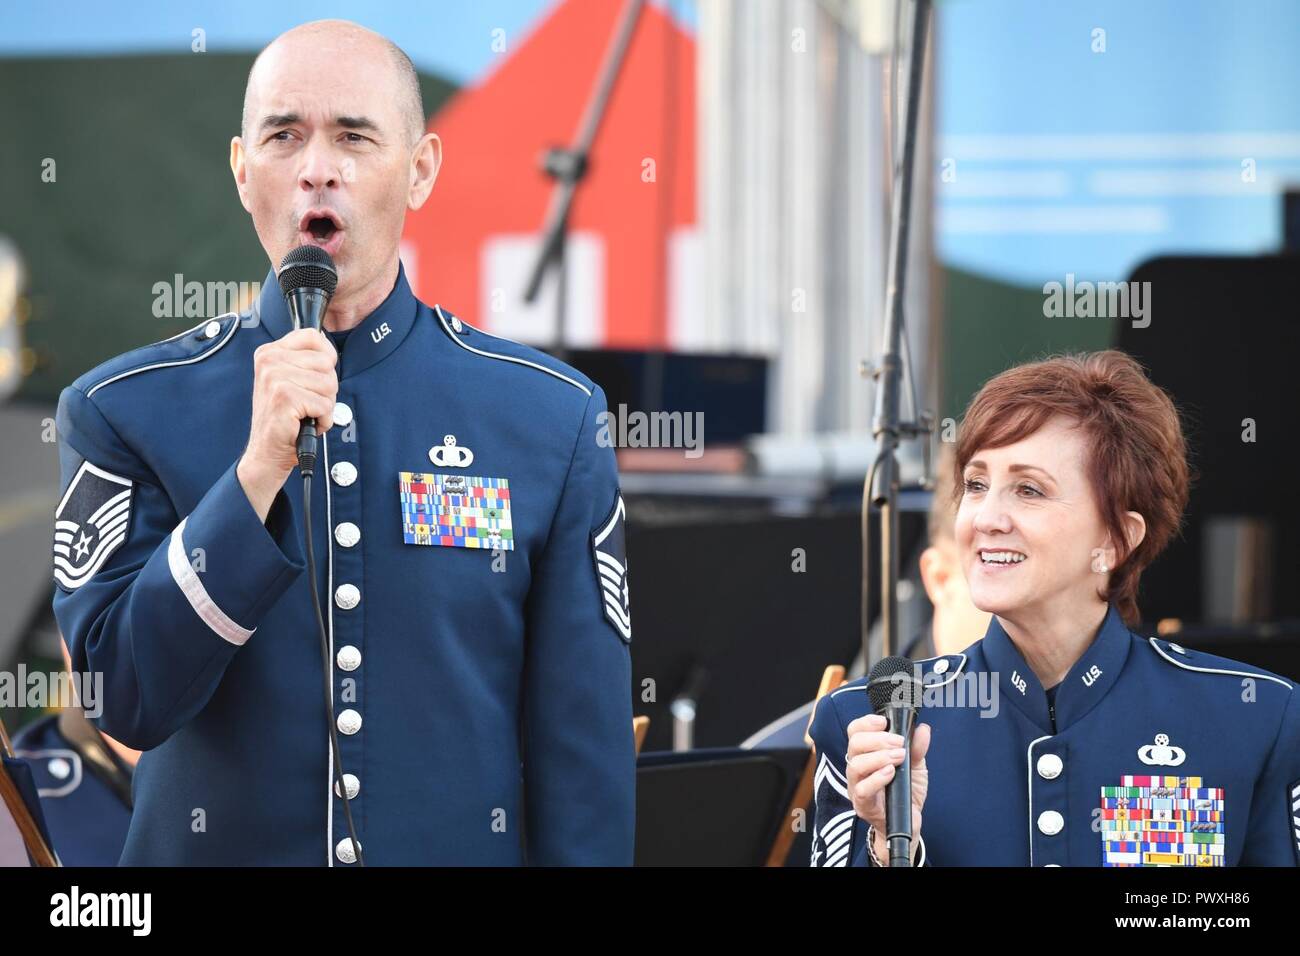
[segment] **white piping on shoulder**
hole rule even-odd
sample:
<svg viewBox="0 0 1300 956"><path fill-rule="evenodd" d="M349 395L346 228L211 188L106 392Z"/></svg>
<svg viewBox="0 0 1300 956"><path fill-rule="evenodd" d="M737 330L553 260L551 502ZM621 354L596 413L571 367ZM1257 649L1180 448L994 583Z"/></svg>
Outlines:
<svg viewBox="0 0 1300 956"><path fill-rule="evenodd" d="M254 632L239 625L226 615L211 598L189 561L183 540L183 532L188 519L188 515L172 532L167 551L168 564L174 581L200 619L215 633L233 645L242 646Z"/></svg>
<svg viewBox="0 0 1300 956"><path fill-rule="evenodd" d="M15 748L15 755L21 759L64 759L72 766L72 776L70 781L62 786L51 788L37 788L37 796L43 798L57 798L62 797L76 790L82 781L83 776L81 756L75 750L65 749L26 750L21 748Z"/></svg>
<svg viewBox="0 0 1300 956"><path fill-rule="evenodd" d="M110 377L92 386L86 393L87 398L92 397L95 392L107 385L143 372L160 368L180 366L196 363L214 354L227 344L241 324L235 320L225 335L215 346L187 359L155 363L127 370ZM187 332L163 341L168 343L189 333ZM214 320L205 320L204 324Z"/></svg>
<svg viewBox="0 0 1300 956"><path fill-rule="evenodd" d="M964 653L955 655L942 655L912 662L916 664L922 664L934 660L944 659L952 657L960 657L961 661L948 678L944 680L924 685L926 687L942 687L956 679L964 668L968 658ZM865 691L869 688L865 684L851 687L843 687L831 692L832 697L844 692L857 691Z"/></svg>
<svg viewBox="0 0 1300 956"><path fill-rule="evenodd" d="M868 689L866 685L862 685L849 687L843 687L831 692L828 696L833 697L845 692L861 691L865 691Z"/></svg>
<svg viewBox="0 0 1300 956"><path fill-rule="evenodd" d="M188 329L163 340L155 344L164 344L178 340L207 326L210 322L223 320L228 317L233 316L237 317L238 313L230 312L213 317L204 319L194 326Z"/></svg>
<svg viewBox="0 0 1300 956"><path fill-rule="evenodd" d="M521 358L485 351L466 344L460 338L449 326L440 305L434 305L434 310L438 317L440 323L450 338L463 349L479 355L530 367L546 373L568 383L581 391L589 397L593 396L592 391L581 383L563 374L536 363ZM511 340L475 329L481 334L504 341L513 342Z"/></svg>
<svg viewBox="0 0 1300 956"><path fill-rule="evenodd" d="M1167 661L1183 669L1195 672L1220 674L1270 680L1280 684L1289 690L1293 690L1293 685L1279 677L1269 674L1248 672L1215 668L1197 667L1182 662L1168 655L1156 642L1157 638L1148 638L1149 642L1158 654Z"/></svg>
<svg viewBox="0 0 1300 956"><path fill-rule="evenodd" d="M959 653L955 655L938 655L932 658L924 659L914 662L918 664L923 664L931 661L935 661L952 657L960 657L960 662L957 666L951 673L951 675L944 680L925 685L927 687L942 687L956 679L961 673L967 662L967 655Z"/></svg>

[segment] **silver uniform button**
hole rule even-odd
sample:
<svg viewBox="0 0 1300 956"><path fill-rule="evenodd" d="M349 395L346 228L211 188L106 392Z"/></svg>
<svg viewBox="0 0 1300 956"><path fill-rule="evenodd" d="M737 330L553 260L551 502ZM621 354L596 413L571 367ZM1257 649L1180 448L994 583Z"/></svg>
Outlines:
<svg viewBox="0 0 1300 956"><path fill-rule="evenodd" d="M1037 771L1040 776L1045 779L1054 779L1059 776L1063 768L1063 762L1059 756L1055 754L1047 753L1040 756L1037 762Z"/></svg>
<svg viewBox="0 0 1300 956"><path fill-rule="evenodd" d="M458 317L453 316L451 321L453 329L458 333L463 332L463 325L461 321Z"/></svg>
<svg viewBox="0 0 1300 956"><path fill-rule="evenodd" d="M1046 835L1055 835L1061 831L1064 825L1064 820L1062 815L1058 812L1054 810L1049 810L1041 813L1038 818L1037 823L1039 830Z"/></svg>
<svg viewBox="0 0 1300 956"><path fill-rule="evenodd" d="M1058 868L1062 865L1055 863L1047 863L1049 864L1044 864L1045 867L1056 867Z"/></svg>
<svg viewBox="0 0 1300 956"><path fill-rule="evenodd" d="M349 610L355 608L359 602L361 597L359 589L353 584L347 583L341 585L336 589L335 596L336 605L343 610Z"/></svg>
<svg viewBox="0 0 1300 956"><path fill-rule="evenodd" d="M936 674L945 674L949 667L949 663L947 659L940 659L935 662L932 671Z"/></svg>
<svg viewBox="0 0 1300 956"><path fill-rule="evenodd" d="M355 799L359 791L360 785L359 778L351 773L343 773L343 781L347 792L347 796L349 800ZM342 797L337 780L334 785L334 791L336 795Z"/></svg>
<svg viewBox="0 0 1300 956"><path fill-rule="evenodd" d="M221 329L219 321L213 320L206 325L203 331L203 338L209 340L216 337L219 333Z"/></svg>
<svg viewBox="0 0 1300 956"><path fill-rule="evenodd" d="M349 462L338 462L331 467L331 475L332 479L336 484L344 487L349 486L354 483L357 477L357 470L355 466Z"/></svg>
<svg viewBox="0 0 1300 956"><path fill-rule="evenodd" d="M1186 655L1186 652L1184 648L1178 644L1170 643L1169 648L1180 655Z"/></svg>
<svg viewBox="0 0 1300 956"><path fill-rule="evenodd" d="M336 858L341 862L348 864L355 863L357 858L350 837L345 837L336 844ZM360 840L357 845L360 846Z"/></svg>
<svg viewBox="0 0 1300 956"><path fill-rule="evenodd" d="M338 650L336 657L337 664L339 668L345 671L353 671L359 667L362 659L362 655L358 648L352 645L345 645Z"/></svg>
<svg viewBox="0 0 1300 956"><path fill-rule="evenodd" d="M343 522L336 526L334 534L336 540L339 545L345 548L352 548L359 540L361 535L359 527L355 524L350 522Z"/></svg>
<svg viewBox="0 0 1300 956"><path fill-rule="evenodd" d="M54 777L60 780L66 779L72 772L72 767L68 760L62 757L58 757L50 760L47 766L48 772Z"/></svg>
<svg viewBox="0 0 1300 956"><path fill-rule="evenodd" d="M362 725L362 717L356 710L350 709L346 709L339 714L336 722L338 730L346 735L354 735L359 731Z"/></svg>
<svg viewBox="0 0 1300 956"><path fill-rule="evenodd" d="M333 414L333 421L336 426L346 427L353 421L353 411L348 405L342 402L336 402Z"/></svg>

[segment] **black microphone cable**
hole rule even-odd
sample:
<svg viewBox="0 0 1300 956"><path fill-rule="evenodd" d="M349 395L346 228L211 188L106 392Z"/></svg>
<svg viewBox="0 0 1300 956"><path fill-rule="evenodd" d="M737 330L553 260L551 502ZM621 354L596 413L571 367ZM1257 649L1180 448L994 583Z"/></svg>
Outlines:
<svg viewBox="0 0 1300 956"><path fill-rule="evenodd" d="M345 783L333 707L333 695L328 640L317 586L312 533L311 502L312 475L315 463L315 448L308 453L299 455L299 465L302 478L304 525L304 541L312 603L318 627L323 667L325 703L329 736L335 770L335 788L343 800L344 812L349 836L358 865L365 865L350 809L350 797Z"/></svg>

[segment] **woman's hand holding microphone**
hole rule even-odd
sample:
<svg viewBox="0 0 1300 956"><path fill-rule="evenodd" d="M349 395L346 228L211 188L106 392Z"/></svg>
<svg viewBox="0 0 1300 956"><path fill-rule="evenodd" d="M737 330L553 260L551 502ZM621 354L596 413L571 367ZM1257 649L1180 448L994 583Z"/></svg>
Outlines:
<svg viewBox="0 0 1300 956"><path fill-rule="evenodd" d="M869 714L851 722L847 728L848 744L846 759L848 791L856 814L873 828L873 853L880 866L889 866L889 856L886 835L885 787L894 779L896 769L904 760L903 740L899 735L888 733L886 718L877 714ZM928 786L928 773L925 758L930 743L931 727L922 723L916 726L912 738L911 758L913 859L915 864L920 843L922 812Z"/></svg>

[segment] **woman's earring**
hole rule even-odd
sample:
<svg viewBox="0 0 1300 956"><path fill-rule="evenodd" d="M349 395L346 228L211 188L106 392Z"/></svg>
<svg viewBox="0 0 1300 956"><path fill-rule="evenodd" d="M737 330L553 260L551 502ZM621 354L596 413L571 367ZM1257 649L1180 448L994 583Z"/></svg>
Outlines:
<svg viewBox="0 0 1300 956"><path fill-rule="evenodd" d="M1102 563L1099 568L1099 573L1107 573L1109 570L1108 566L1104 563Z"/></svg>

